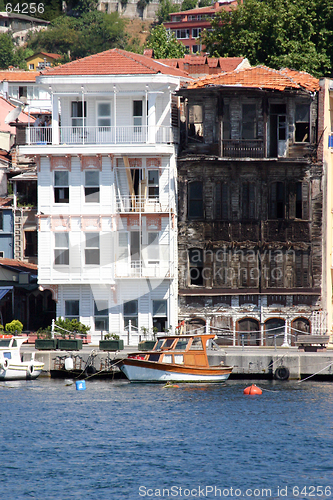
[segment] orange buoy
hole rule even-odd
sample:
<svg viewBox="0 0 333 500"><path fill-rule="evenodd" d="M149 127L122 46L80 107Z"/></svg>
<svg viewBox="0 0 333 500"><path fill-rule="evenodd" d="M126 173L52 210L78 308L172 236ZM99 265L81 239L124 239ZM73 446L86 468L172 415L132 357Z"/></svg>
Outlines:
<svg viewBox="0 0 333 500"><path fill-rule="evenodd" d="M262 390L258 387L255 385L253 384L249 387L245 388L243 392L244 392L245 395L260 395L262 394Z"/></svg>

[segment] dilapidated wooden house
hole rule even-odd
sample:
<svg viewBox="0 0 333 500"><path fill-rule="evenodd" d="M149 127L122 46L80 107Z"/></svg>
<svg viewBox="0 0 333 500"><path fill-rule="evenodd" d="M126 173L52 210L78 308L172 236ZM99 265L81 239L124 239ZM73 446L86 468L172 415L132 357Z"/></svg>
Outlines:
<svg viewBox="0 0 333 500"><path fill-rule="evenodd" d="M199 79L179 91L182 104L182 147L178 159L178 195L179 319L184 320L190 329L203 327L208 324L228 343L252 345L294 344L298 333L323 333L327 330L323 293L323 230L324 176L321 148L321 131L318 122L318 109L321 105L319 80L306 73L286 69L277 71L266 67L254 67Z"/></svg>

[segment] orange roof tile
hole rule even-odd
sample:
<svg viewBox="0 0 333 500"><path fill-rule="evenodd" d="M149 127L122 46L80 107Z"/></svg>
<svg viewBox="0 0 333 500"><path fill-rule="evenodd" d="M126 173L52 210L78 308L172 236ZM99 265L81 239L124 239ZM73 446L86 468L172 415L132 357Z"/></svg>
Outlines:
<svg viewBox="0 0 333 500"><path fill-rule="evenodd" d="M0 258L0 265L2 265L10 267L17 268L17 270L36 270L37 272L38 267L37 265L18 260L6 258Z"/></svg>
<svg viewBox="0 0 333 500"><path fill-rule="evenodd" d="M47 76L66 75L131 75L154 74L160 73L182 77L188 77L188 74L175 68L172 68L158 61L142 55L129 52L117 48L112 49L80 59L71 62L57 67L44 70L42 74Z"/></svg>
<svg viewBox="0 0 333 500"><path fill-rule="evenodd" d="M13 199L11 198L0 198L0 206L3 207L7 207L5 206L11 207L13 202Z"/></svg>
<svg viewBox="0 0 333 500"><path fill-rule="evenodd" d="M220 72L229 72L234 70L246 59L242 57L227 57L211 58L206 56L187 55L183 58L175 59L158 59L165 64L170 66L179 68L180 70L185 71L191 76L192 67L200 65L202 67L200 72L210 74L209 68L220 68ZM208 66L205 68L206 64Z"/></svg>
<svg viewBox="0 0 333 500"><path fill-rule="evenodd" d="M258 88L282 91L286 89L301 89L309 91L314 91L319 90L319 80L308 73L285 69L279 70L272 69L264 66L257 66L233 71L226 73L222 73L201 78L188 85L188 89L201 88L211 86L234 86L248 88Z"/></svg>
<svg viewBox="0 0 333 500"><path fill-rule="evenodd" d="M5 80L11 82L35 82L36 77L40 75L40 72L36 71L11 70L0 70L0 81L4 81Z"/></svg>
<svg viewBox="0 0 333 500"><path fill-rule="evenodd" d="M53 53L41 52L39 53L54 59L58 59L62 57L60 54Z"/></svg>

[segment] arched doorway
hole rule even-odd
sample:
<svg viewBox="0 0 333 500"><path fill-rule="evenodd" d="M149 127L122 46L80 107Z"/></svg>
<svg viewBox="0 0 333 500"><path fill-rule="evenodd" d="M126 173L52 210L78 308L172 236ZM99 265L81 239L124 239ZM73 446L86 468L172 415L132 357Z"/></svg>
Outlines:
<svg viewBox="0 0 333 500"><path fill-rule="evenodd" d="M204 333L204 328L206 324L206 321L201 318L194 318L185 324L187 325L186 332L188 333L192 333L195 331L197 331L197 333Z"/></svg>
<svg viewBox="0 0 333 500"><path fill-rule="evenodd" d="M292 321L291 328L292 340L292 344L293 344L297 341L298 335L310 334L311 332L311 326L310 322L307 318L301 317Z"/></svg>
<svg viewBox="0 0 333 500"><path fill-rule="evenodd" d="M265 345L268 346L276 346L274 345L281 346L284 340L285 326L285 320L280 318L271 318L265 322Z"/></svg>
<svg viewBox="0 0 333 500"><path fill-rule="evenodd" d="M245 346L260 346L260 328L259 321L252 318L245 318L237 322L238 340L238 345L242 345L243 340Z"/></svg>

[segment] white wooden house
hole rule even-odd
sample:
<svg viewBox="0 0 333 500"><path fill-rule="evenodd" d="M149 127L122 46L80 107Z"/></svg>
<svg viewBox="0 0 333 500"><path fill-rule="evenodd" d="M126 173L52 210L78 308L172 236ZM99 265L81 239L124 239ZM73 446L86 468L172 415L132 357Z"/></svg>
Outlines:
<svg viewBox="0 0 333 500"><path fill-rule="evenodd" d="M154 326L159 331L177 326L177 224L175 211L176 205L176 146L178 139L178 123L172 121L174 107L178 103L173 93L187 77L185 73L143 56L116 49L108 51L44 71L38 81L52 93L52 122L49 127L30 126L27 130L26 144L20 147L22 152L34 157L38 167L38 209L39 223L38 246L38 280L40 287L52 290L57 304L57 317L76 318L90 326L93 339L97 340L105 332L119 334L127 344L135 344L148 328L151 334Z"/></svg>

